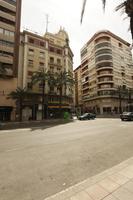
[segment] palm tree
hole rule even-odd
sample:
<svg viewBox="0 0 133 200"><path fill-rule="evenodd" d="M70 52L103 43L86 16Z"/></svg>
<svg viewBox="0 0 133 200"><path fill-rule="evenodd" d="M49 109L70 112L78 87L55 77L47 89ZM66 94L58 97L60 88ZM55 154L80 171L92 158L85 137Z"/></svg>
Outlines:
<svg viewBox="0 0 133 200"><path fill-rule="evenodd" d="M50 90L50 92L51 94L56 84L56 80L53 72L52 74L49 70L47 74L48 79L47 79Z"/></svg>
<svg viewBox="0 0 133 200"><path fill-rule="evenodd" d="M132 106L133 98L132 100L133 91L130 87L127 92L128 94L128 111L131 112L132 110Z"/></svg>
<svg viewBox="0 0 133 200"><path fill-rule="evenodd" d="M19 114L19 121L22 121L22 112L24 99L27 97L28 93L27 89L25 88L23 89L19 87L14 91L13 91L10 93L9 93L7 98L9 99L10 98L17 101L15 102L18 104Z"/></svg>
<svg viewBox="0 0 133 200"><path fill-rule="evenodd" d="M45 116L44 117L44 112L45 98L45 84L48 79L48 73L43 70L44 71L37 71L33 73L31 83L33 85L37 83L40 83L42 88L42 120L43 120Z"/></svg>
<svg viewBox="0 0 133 200"><path fill-rule="evenodd" d="M58 73L54 76L56 77L55 80L55 84L57 88L59 91L59 111L61 115L62 98L63 92L63 87L65 87L65 94L66 92L66 88L68 84L73 85L74 83L74 81L72 75L68 72L65 71Z"/></svg>
<svg viewBox="0 0 133 200"><path fill-rule="evenodd" d="M121 4L116 7L116 11L120 10L118 9L123 9L126 14L127 14L130 19L130 27L132 38L133 40L133 0L125 0L125 1L121 3ZM81 14L81 22L82 24L85 8L87 0L83 0L83 2ZM108 0L102 0L103 6L104 10L105 9L106 1Z"/></svg>

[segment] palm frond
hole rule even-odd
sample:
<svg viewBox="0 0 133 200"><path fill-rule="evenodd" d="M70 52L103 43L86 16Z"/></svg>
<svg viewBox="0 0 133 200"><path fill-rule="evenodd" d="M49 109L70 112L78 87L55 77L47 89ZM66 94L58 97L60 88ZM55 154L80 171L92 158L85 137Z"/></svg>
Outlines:
<svg viewBox="0 0 133 200"><path fill-rule="evenodd" d="M106 0L102 0L103 6L104 11L105 10L106 2Z"/></svg>
<svg viewBox="0 0 133 200"><path fill-rule="evenodd" d="M81 13L81 18L80 23L82 24L84 13L87 0L83 0L83 3Z"/></svg>
<svg viewBox="0 0 133 200"><path fill-rule="evenodd" d="M120 4L115 8L115 11L117 11L121 9L124 9L125 11L125 2L124 2Z"/></svg>

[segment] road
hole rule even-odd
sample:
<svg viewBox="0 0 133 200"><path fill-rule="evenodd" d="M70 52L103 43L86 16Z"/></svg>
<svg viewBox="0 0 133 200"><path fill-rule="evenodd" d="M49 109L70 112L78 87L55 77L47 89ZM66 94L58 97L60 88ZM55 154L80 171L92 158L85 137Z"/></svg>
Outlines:
<svg viewBox="0 0 133 200"><path fill-rule="evenodd" d="M46 197L56 193L64 189L90 177L103 171L133 156L133 122L121 122L120 119L95 119L97 120L81 121L75 120L75 121L67 124L63 124L51 127L50 126L31 129L0 131L0 200L42 200Z"/></svg>

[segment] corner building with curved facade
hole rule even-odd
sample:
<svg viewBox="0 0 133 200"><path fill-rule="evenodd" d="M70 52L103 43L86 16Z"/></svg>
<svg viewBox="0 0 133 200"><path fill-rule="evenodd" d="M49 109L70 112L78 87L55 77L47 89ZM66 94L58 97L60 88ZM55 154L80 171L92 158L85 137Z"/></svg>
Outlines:
<svg viewBox="0 0 133 200"><path fill-rule="evenodd" d="M84 46L81 50L81 64L80 68L81 74L81 87L83 110L84 112L92 111L98 114L119 113L123 111L133 110L133 64L131 51L129 43L109 31L105 30L104 31L100 31L95 34Z"/></svg>

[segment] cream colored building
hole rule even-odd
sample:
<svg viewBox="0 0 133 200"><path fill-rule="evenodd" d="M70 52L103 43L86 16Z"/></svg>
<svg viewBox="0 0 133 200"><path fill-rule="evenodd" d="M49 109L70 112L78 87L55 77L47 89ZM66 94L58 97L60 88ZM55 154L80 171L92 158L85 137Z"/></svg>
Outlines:
<svg viewBox="0 0 133 200"><path fill-rule="evenodd" d="M15 102L11 99L7 99L7 95L12 91L16 89L17 85L18 65L19 44L20 23L21 7L21 0L1 0L0 3L0 55L0 68L6 67L6 74L4 74L4 77L0 72L0 121L5 121L14 120L15 118Z"/></svg>
<svg viewBox="0 0 133 200"><path fill-rule="evenodd" d="M122 111L128 110L129 104L130 102L130 108L133 107L133 97L130 92L133 88L133 64L131 51L129 43L107 30L103 30L98 32L85 44L81 50L81 74L82 90L81 88L84 111L90 111L95 112L101 114L118 113Z"/></svg>
<svg viewBox="0 0 133 200"><path fill-rule="evenodd" d="M64 71L73 73L73 54L69 46L69 38L67 33L61 28L57 34L48 33L48 31L44 36L40 36L36 34L27 31L21 32L20 56L19 61L20 59L19 78L19 86L28 88L29 92L32 94L32 99L24 103L23 119L28 119L31 115L32 119L37 119L37 120L41 119L41 106L42 86L40 83L36 84L31 87L31 80L32 76L35 71L49 71L53 73L59 73ZM54 113L58 112L59 108L59 89L53 86L51 89L47 83L45 85L45 91L46 109L50 114L50 112ZM71 110L73 97L73 88L68 85L66 89L63 89L63 94L62 109L67 110ZM45 115L47 115L47 111L45 111Z"/></svg>
<svg viewBox="0 0 133 200"><path fill-rule="evenodd" d="M80 114L81 113L83 108L82 95L82 89L81 74L81 65L75 69L74 72L75 86L74 94L74 98L75 112Z"/></svg>

